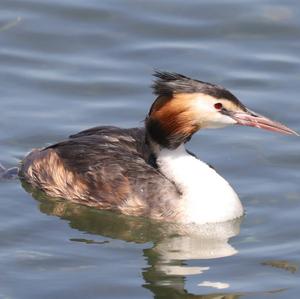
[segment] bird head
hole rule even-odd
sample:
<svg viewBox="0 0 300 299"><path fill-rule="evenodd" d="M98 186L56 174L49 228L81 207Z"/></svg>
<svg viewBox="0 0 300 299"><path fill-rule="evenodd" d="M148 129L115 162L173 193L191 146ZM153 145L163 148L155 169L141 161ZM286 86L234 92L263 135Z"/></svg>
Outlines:
<svg viewBox="0 0 300 299"><path fill-rule="evenodd" d="M176 73L161 72L157 72L153 75L156 77L153 86L154 93L157 97L150 109L148 116L145 121L147 132L151 139L162 146L172 149L177 147L181 144L187 142L196 131L207 128L219 128L231 125L239 125L255 127L267 130L281 133L298 135L296 132L278 122L272 120L249 109L242 103L229 91L221 86L193 79L187 77Z"/></svg>

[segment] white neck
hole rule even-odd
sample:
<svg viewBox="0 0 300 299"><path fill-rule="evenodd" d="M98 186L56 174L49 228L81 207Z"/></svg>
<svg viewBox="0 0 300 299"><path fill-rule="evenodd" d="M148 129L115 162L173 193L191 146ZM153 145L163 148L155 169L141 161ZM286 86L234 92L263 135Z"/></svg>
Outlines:
<svg viewBox="0 0 300 299"><path fill-rule="evenodd" d="M187 223L194 222L199 224L215 222L221 222L233 219L243 215L243 208L237 195L228 182L224 179L205 163L199 160L186 152L184 145L180 145L176 150L162 149L157 156L157 163L161 172L172 181L173 181L182 193L182 207L178 207L182 210L182 221Z"/></svg>

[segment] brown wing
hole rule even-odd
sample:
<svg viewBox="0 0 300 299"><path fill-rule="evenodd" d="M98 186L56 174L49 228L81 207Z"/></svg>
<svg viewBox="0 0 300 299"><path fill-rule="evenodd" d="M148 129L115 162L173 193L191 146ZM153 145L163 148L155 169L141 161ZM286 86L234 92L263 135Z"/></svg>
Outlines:
<svg viewBox="0 0 300 299"><path fill-rule="evenodd" d="M61 197L79 203L103 209L114 209L126 214L137 215L146 215L153 218L171 218L176 217L177 211L175 207L179 197L176 187L157 170L146 162L150 151L144 149L145 145L143 131L138 129L124 130L116 128L112 130L108 127L104 127L85 131L73 136L68 140L40 150L33 151L24 161L21 173L25 180L34 186L45 191L49 196Z"/></svg>

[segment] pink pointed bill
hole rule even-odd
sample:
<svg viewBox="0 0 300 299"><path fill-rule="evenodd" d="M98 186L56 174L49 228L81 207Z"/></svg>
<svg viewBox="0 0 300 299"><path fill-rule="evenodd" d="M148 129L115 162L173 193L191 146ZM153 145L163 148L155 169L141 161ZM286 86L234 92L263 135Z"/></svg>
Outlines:
<svg viewBox="0 0 300 299"><path fill-rule="evenodd" d="M278 122L276 122L268 118L248 110L247 112L236 112L231 115L232 118L240 125L254 127L276 132L286 134L290 134L299 136L299 134L293 130Z"/></svg>

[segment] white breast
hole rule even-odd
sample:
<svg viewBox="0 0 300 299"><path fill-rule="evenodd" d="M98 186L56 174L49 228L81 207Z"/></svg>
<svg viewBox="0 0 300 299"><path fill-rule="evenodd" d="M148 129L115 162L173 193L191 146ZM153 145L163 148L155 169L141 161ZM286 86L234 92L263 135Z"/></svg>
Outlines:
<svg viewBox="0 0 300 299"><path fill-rule="evenodd" d="M216 222L221 222L237 218L243 215L243 208L237 195L228 182L224 179L214 170L205 163L197 159L186 152L184 145L182 145L174 150L162 149L157 158L157 163L161 171L165 175L176 184L182 193L182 205L180 208L182 211L182 222L188 223L192 222L200 224Z"/></svg>

